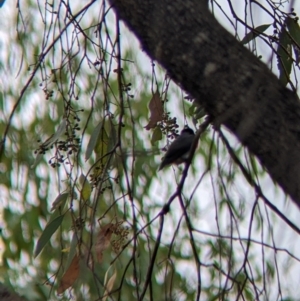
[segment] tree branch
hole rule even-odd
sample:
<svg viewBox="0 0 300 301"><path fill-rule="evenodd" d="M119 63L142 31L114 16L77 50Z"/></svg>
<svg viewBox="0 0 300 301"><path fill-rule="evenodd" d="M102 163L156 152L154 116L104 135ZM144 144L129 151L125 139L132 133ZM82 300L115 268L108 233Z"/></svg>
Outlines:
<svg viewBox="0 0 300 301"><path fill-rule="evenodd" d="M109 0L118 15L137 36L141 43L143 49L153 59L157 60L167 71L170 77L198 101L212 118L216 125L225 125L260 161L270 175L300 207L300 104L298 96L283 86L272 72L256 57L244 47L216 21L207 8L207 0Z"/></svg>

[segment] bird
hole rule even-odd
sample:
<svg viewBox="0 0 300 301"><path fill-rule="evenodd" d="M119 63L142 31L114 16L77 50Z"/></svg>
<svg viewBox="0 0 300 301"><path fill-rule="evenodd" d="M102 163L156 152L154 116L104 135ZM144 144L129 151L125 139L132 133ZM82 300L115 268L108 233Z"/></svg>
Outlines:
<svg viewBox="0 0 300 301"><path fill-rule="evenodd" d="M181 132L181 134L172 142L167 151L160 165L159 170L160 170L172 164L180 164L184 162L188 159L191 147L193 143L195 136L194 132L190 127L186 126L185 126Z"/></svg>

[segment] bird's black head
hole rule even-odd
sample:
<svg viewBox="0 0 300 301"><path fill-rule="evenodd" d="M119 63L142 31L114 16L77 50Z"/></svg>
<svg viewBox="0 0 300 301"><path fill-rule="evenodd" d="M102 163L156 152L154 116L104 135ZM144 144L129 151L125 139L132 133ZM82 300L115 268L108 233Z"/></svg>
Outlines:
<svg viewBox="0 0 300 301"><path fill-rule="evenodd" d="M191 127L185 126L181 132L181 134L187 134L194 135L194 131L190 128Z"/></svg>

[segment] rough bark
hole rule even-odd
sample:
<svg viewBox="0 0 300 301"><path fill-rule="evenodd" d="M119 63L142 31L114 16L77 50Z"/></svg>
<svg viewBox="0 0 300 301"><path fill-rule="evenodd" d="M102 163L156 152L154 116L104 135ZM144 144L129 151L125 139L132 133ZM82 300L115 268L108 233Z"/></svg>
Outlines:
<svg viewBox="0 0 300 301"><path fill-rule="evenodd" d="M208 9L206 0L110 0L119 18L123 20L139 39L143 50L147 52L149 56L160 63L167 71L171 78L202 104L215 123L224 125L234 133L245 146L256 156L272 177L295 202L300 205L300 105L297 95L285 88L264 64L244 47L216 21Z"/></svg>

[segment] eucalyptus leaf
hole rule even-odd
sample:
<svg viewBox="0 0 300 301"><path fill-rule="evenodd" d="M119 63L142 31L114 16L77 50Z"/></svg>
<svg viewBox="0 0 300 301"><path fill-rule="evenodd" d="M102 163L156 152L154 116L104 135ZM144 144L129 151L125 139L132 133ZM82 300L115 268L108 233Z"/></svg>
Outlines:
<svg viewBox="0 0 300 301"><path fill-rule="evenodd" d="M61 215L59 216L49 223L47 224L41 236L38 240L36 248L34 253L34 257L37 257L42 250L48 242L52 236L61 224L64 217L64 215Z"/></svg>
<svg viewBox="0 0 300 301"><path fill-rule="evenodd" d="M58 127L55 133L50 137L43 143L44 145L49 147L50 146L57 141L60 136L64 133L65 133L66 129L66 120L65 117Z"/></svg>
<svg viewBox="0 0 300 301"><path fill-rule="evenodd" d="M64 205L68 197L69 193L67 191L66 193L60 194L59 194L52 204L51 211L53 211L61 206L65 206Z"/></svg>
<svg viewBox="0 0 300 301"><path fill-rule="evenodd" d="M293 40L292 42L295 44L300 48L300 28L298 23L295 19L288 17L286 22L288 30Z"/></svg>
<svg viewBox="0 0 300 301"><path fill-rule="evenodd" d="M81 191L81 195L83 200L86 201L88 200L90 196L92 191L92 187L87 178L82 173L79 178L79 181L82 187Z"/></svg>
<svg viewBox="0 0 300 301"><path fill-rule="evenodd" d="M153 145L155 144L162 139L162 132L160 127L158 126L154 129L151 139L151 144Z"/></svg>
<svg viewBox="0 0 300 301"><path fill-rule="evenodd" d="M100 132L103 126L103 122L102 121L98 123L98 124L95 128L92 133L89 141L87 147L85 155L85 160L88 160L90 157L92 153L95 148L98 138Z"/></svg>
<svg viewBox="0 0 300 301"><path fill-rule="evenodd" d="M287 85L289 81L289 77L292 69L292 42L289 36L289 34L283 26L281 31L279 34L279 41L277 53L278 66L280 74L279 77L280 81L286 86Z"/></svg>
<svg viewBox="0 0 300 301"><path fill-rule="evenodd" d="M268 29L271 24L263 24L265 25L261 25L255 28L247 34L245 36L242 40L241 43L244 45L248 43L252 40L256 38L259 34L264 32L264 31Z"/></svg>

